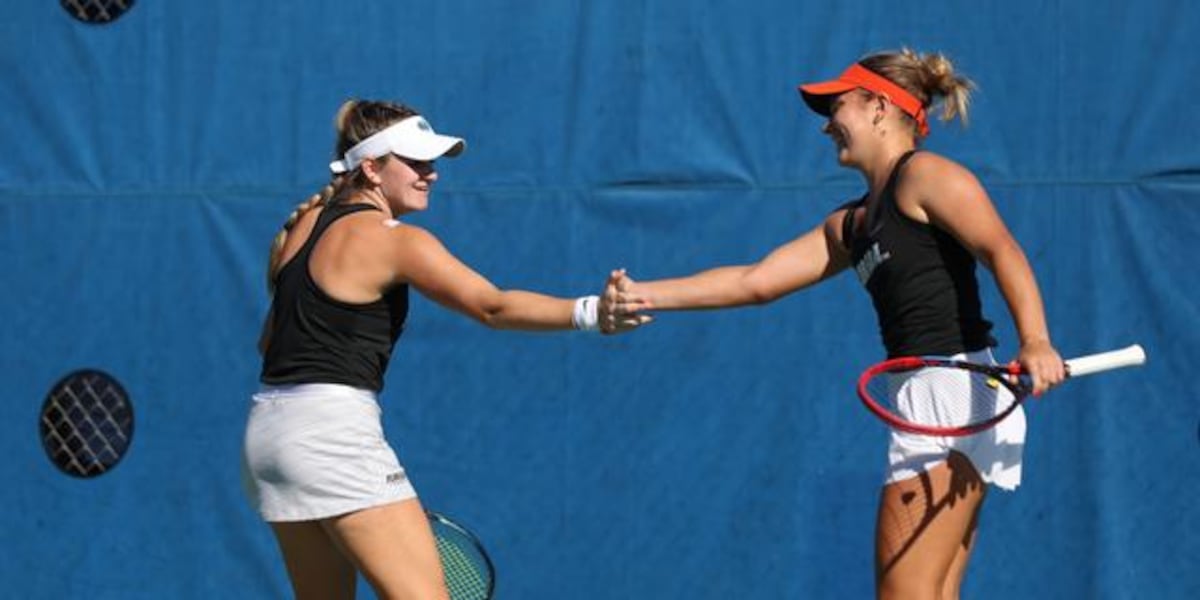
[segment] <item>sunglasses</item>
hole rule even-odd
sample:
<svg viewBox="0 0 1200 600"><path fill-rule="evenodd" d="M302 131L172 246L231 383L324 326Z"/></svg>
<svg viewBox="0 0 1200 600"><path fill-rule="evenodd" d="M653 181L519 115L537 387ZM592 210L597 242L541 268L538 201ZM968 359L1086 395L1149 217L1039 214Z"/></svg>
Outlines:
<svg viewBox="0 0 1200 600"><path fill-rule="evenodd" d="M416 172L423 175L435 171L435 160L425 161L412 159L393 153L392 156Z"/></svg>

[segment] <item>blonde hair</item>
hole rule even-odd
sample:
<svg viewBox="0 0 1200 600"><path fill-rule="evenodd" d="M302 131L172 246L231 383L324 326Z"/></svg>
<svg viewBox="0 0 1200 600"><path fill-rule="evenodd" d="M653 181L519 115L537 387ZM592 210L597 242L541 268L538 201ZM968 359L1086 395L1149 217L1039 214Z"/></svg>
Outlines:
<svg viewBox="0 0 1200 600"><path fill-rule="evenodd" d="M860 60L859 64L899 85L918 99L929 113L935 104L941 104L940 120L949 121L957 116L965 127L968 123L968 112L971 92L976 86L971 80L956 72L951 61L941 53L919 54L908 47L901 50L874 54ZM907 116L916 132L915 120Z"/></svg>
<svg viewBox="0 0 1200 600"><path fill-rule="evenodd" d="M334 119L337 134L334 156L340 158L352 147L368 137L403 119L420 114L416 110L402 104L377 101L367 101L351 99L343 103L339 108ZM329 184L303 202L297 205L271 243L268 259L267 278L268 291L273 294L278 273L281 267L282 252L291 230L303 215L316 208L326 205L330 200L347 192L363 188L369 185L360 168L348 173L334 175ZM385 162L389 157L379 157L378 162Z"/></svg>

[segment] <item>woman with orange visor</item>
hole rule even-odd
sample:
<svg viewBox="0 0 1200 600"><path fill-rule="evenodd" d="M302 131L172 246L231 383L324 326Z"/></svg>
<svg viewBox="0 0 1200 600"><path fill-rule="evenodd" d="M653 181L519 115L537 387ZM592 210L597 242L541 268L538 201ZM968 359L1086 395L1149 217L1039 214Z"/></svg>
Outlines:
<svg viewBox="0 0 1200 600"><path fill-rule="evenodd" d="M867 193L833 210L818 226L769 253L756 263L715 268L680 278L638 282L626 275L616 282L620 299L608 308L622 317L626 312L722 308L767 303L852 268L871 296L888 356L937 355L993 364L991 323L983 316L974 266L980 262L991 271L1014 321L1021 345L1015 359L1031 374L1036 394L1064 380L1064 366L1050 339L1039 289L1023 251L1008 231L981 184L967 168L943 156L919 148L928 131L928 110L940 103L942 120L966 119L971 82L956 72L948 59L938 53L922 55L908 49L871 55L853 64L834 80L799 86L808 108L827 118L823 130L833 141L839 163L862 174ZM941 438L892 431L876 526L876 581L878 598L956 599L976 536L979 512L988 484L1011 490L1019 485L1025 429L1024 414L1013 414L993 430L962 438ZM943 391L933 384L926 392L934 403Z"/></svg>

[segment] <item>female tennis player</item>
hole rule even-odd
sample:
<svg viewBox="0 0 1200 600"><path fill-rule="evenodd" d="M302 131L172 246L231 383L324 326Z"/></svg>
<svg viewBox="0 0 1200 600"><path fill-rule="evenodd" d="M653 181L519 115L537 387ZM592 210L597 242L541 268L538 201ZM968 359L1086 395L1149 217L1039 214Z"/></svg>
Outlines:
<svg viewBox="0 0 1200 600"><path fill-rule="evenodd" d="M968 169L943 156L918 149L928 131L927 112L938 102L943 121L958 117L965 123L971 83L940 53L920 55L908 49L872 55L856 62L834 80L799 86L802 97L811 109L827 118L822 130L833 140L839 164L859 171L868 187L865 195L832 211L821 224L753 264L716 268L681 278L639 283L626 276L618 280L619 299L604 308L618 312L731 307L767 303L852 267L872 298L888 356L939 355L993 363L991 323L983 318L975 273L976 260L991 270L1014 320L1021 344L1016 360L1030 372L1036 394L1063 381L1063 362L1051 343L1039 291L1026 257L996 212L985 190ZM1014 414L991 431L964 438L938 438L891 432L888 467L877 515L876 554L877 595L881 598L956 598L974 541L978 514L988 482L1008 490L1018 486L1025 425L1023 414ZM954 392L928 385L920 392L934 396Z"/></svg>
<svg viewBox="0 0 1200 600"><path fill-rule="evenodd" d="M614 333L635 328L648 318L619 318L607 305L611 298L589 296L572 300L516 290L501 290L457 259L428 231L395 219L426 208L437 177L434 160L463 152L464 140L435 133L427 121L410 107L384 102L350 101L340 108L336 120L338 132L332 182L290 216L271 248L267 280L274 295L260 341L262 389L253 397L244 440L244 462L248 493L258 511L274 530L297 599L354 598L356 570L362 573L380 598L448 598L440 563L426 515L394 451L383 437L378 395L393 348L406 322L409 285L443 305L497 329L544 330L586 329ZM600 324L597 310L602 307L609 318Z"/></svg>

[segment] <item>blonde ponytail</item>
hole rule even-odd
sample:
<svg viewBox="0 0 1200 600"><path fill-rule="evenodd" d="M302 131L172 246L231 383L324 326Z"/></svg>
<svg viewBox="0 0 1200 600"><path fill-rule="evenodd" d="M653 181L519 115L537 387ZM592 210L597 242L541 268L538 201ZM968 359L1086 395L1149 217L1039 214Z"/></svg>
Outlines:
<svg viewBox="0 0 1200 600"><path fill-rule="evenodd" d="M304 214L315 208L323 206L337 193L343 185L344 178L339 175L319 192L311 196L303 202L296 206L272 241L269 252L267 275L267 281L268 291L273 294L275 289L275 281L281 266L282 252L291 230Z"/></svg>
<svg viewBox="0 0 1200 600"><path fill-rule="evenodd" d="M950 60L941 53L930 53L920 57L926 76L927 88L932 96L942 98L940 120L949 121L957 116L965 126L968 122L968 113L971 91L975 88L974 83L962 75L955 72L954 67Z"/></svg>
<svg viewBox="0 0 1200 600"><path fill-rule="evenodd" d="M976 88L972 81L956 71L951 61L942 53L927 53L922 55L909 48L904 48L899 51L875 54L858 61L865 67L889 79L911 93L928 109L940 103L939 119L946 122L958 117L963 125L967 125L971 91Z"/></svg>

